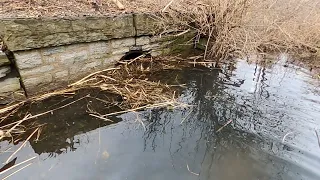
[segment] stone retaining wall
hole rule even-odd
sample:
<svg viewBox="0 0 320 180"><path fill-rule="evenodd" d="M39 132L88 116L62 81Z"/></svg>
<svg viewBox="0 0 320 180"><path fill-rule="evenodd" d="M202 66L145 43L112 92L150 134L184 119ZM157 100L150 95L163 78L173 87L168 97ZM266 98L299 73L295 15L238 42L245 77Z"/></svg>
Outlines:
<svg viewBox="0 0 320 180"><path fill-rule="evenodd" d="M169 53L171 48L176 45L175 41L181 42L181 39L190 40L190 33L177 37L173 35L154 35L161 30L156 25L156 21L152 16L143 14L127 14L115 17L88 17L68 19L8 19L0 21L0 34L3 38L3 42L14 55L15 61L15 65L20 75L21 83L28 95L55 89L65 85L97 70L104 69L112 66L123 57L131 50L139 50L144 52L148 52L153 56ZM9 72L8 66L0 67L0 78L4 72ZM0 85L4 83L0 81ZM12 87L12 91L16 90Z"/></svg>
<svg viewBox="0 0 320 180"><path fill-rule="evenodd" d="M13 71L10 60L7 57L4 53L0 51L0 105L8 103L13 100L18 99L20 99L24 97L24 93L20 85L19 77L15 74L11 71Z"/></svg>

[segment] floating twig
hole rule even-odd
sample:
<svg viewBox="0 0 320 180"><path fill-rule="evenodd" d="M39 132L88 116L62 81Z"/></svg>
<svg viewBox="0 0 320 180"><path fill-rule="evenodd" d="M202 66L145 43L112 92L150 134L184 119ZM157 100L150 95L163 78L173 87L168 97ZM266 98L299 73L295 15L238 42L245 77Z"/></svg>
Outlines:
<svg viewBox="0 0 320 180"><path fill-rule="evenodd" d="M231 120L230 120L226 123L215 132L219 132L225 127L233 121Z"/></svg>
<svg viewBox="0 0 320 180"><path fill-rule="evenodd" d="M23 143L13 154L9 157L5 163L8 163L13 156L22 149L22 148L31 138L39 129L39 127L34 131L33 132Z"/></svg>
<svg viewBox="0 0 320 180"><path fill-rule="evenodd" d="M197 176L198 176L200 175L196 173L191 171L189 168L188 164L187 163L187 168L189 172Z"/></svg>
<svg viewBox="0 0 320 180"><path fill-rule="evenodd" d="M10 177L23 169L33 164L31 163L30 163L25 166L19 169L5 177L2 179L4 180Z"/></svg>
<svg viewBox="0 0 320 180"><path fill-rule="evenodd" d="M284 137L283 136L282 143L284 143L287 136L291 134L293 134L293 132L291 132L287 133Z"/></svg>
<svg viewBox="0 0 320 180"><path fill-rule="evenodd" d="M0 171L0 175L4 174L5 173L18 166L20 166L20 165L30 161L36 158L38 156L34 156L34 157L28 159L24 161L14 165L11 167L1 172Z"/></svg>

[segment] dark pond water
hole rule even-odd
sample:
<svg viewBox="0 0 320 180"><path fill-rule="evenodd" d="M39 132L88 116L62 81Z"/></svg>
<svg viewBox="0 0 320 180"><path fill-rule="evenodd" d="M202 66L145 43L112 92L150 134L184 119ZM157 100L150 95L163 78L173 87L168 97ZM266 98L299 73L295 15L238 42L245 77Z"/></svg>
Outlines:
<svg viewBox="0 0 320 180"><path fill-rule="evenodd" d="M41 134L38 142L31 141L17 153L17 163L36 156L31 165L10 177L9 179L76 179L141 180L145 179L160 180L166 179L197 180L278 180L316 180L320 179L320 149L315 131L320 132L320 96L319 81L311 78L305 71L290 67L283 67L286 56L279 56L280 62L268 67L264 67L240 61L235 65L225 70L198 68L179 71L166 71L160 75L169 81L173 78L177 82L186 84L178 100L194 106L185 108L148 110L137 113L127 113L112 118L116 123L111 124L91 117L87 115L88 108L95 109L103 113L114 111L93 99L87 99L41 119L42 123L47 123L46 128ZM5 141L0 143L1 149L0 159L3 163L21 144L13 145ZM47 108L63 99L54 99L33 108ZM94 96L103 99L105 95L95 92ZM231 120L232 122L218 132L219 128ZM145 128L138 122L137 117L144 122ZM7 152L2 152L9 147L13 147Z"/></svg>

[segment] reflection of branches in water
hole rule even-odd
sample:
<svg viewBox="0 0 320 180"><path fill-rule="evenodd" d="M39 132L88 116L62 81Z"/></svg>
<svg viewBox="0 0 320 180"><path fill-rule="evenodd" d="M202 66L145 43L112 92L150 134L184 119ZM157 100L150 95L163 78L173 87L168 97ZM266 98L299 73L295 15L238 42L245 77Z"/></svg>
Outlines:
<svg viewBox="0 0 320 180"><path fill-rule="evenodd" d="M191 115L179 126L179 130L175 129L177 122L170 121L178 114L176 113L171 113L164 109L151 110L149 117L149 124L144 137L144 149L146 149L149 143L151 148L155 151L157 144L156 139L164 136L168 127L172 131L181 131L181 132L175 153L180 152L185 141L193 137L198 137L194 150L197 152L200 148L201 141L205 140L208 142L207 146L209 147L215 144L214 141L219 140L219 138L213 138L216 134L215 130L219 124L223 124L230 119L235 119L241 117L243 106L238 106L234 103L235 99L231 93L228 93L228 88L225 84L232 86L240 86L243 81L237 82L232 82L229 75L221 74L221 71L217 70L193 71L184 72L182 76L186 82L182 82L187 84L187 88L183 93L182 100L187 100L189 104L196 105L190 109L187 109L180 112L182 117L188 116L189 112ZM183 97L192 97L190 101L186 98ZM171 141L170 143L170 149L171 147Z"/></svg>
<svg viewBox="0 0 320 180"><path fill-rule="evenodd" d="M267 87L266 68L260 68L260 72L256 72L259 76L258 83L255 94L249 94L238 89L244 82L244 80L235 80L231 72L225 72L216 70L192 71L183 71L181 76L184 79L179 82L186 84L186 88L182 93L180 99L193 106L183 110L171 112L165 109L156 109L144 114L148 120L148 124L144 137L144 151L150 147L155 151L162 146L168 144L173 168L174 164L175 156L182 157L177 159L183 160L186 164L192 161L201 167L201 171L210 171L217 169L216 164L226 156L231 159L239 153L240 156L251 151L259 146L259 138L246 133L246 140L243 141L243 132L241 128L247 131L256 130L255 133L263 132L263 123L268 123L270 128L270 122L260 122L271 117L265 110L271 110L268 105L268 100L270 96ZM231 134L229 125L217 134L217 129L230 120L233 121L232 125L236 127ZM248 157L254 159L265 158L253 152L253 157ZM236 147L238 151L234 152L230 152L230 146ZM272 112L275 115L281 118L282 113ZM205 175L208 180L213 173L209 173ZM274 171L281 171L281 167ZM221 152L232 153L229 155ZM269 147L268 143L263 144ZM169 143L164 141L169 139ZM249 143L254 141L256 144Z"/></svg>

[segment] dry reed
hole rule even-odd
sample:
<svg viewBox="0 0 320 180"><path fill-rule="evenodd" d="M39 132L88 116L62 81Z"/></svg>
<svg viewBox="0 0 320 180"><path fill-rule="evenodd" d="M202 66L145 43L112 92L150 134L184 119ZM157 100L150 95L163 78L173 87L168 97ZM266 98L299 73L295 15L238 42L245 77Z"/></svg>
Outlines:
<svg viewBox="0 0 320 180"><path fill-rule="evenodd" d="M206 44L206 51L204 59L209 60L224 60L231 56L238 56L242 57L257 53L278 52L284 52L305 53L319 56L320 40L320 3L315 0L302 1L298 0L287 1L283 0L260 0L256 1L250 0L202 0L198 1L192 0L176 0L167 7L163 17L164 24L174 24L187 29L192 29L198 32L195 42L201 37L209 39ZM141 3L145 0L140 0Z"/></svg>
<svg viewBox="0 0 320 180"><path fill-rule="evenodd" d="M31 103L39 102L51 97L59 95L75 95L78 90L92 88L99 89L103 91L121 96L120 102L109 102L108 100L98 99L104 103L115 104L124 111L121 111L103 115L97 113L90 109L88 109L89 115L106 121L110 121L107 116L147 109L169 106L175 107L184 105L179 103L175 99L176 94L174 86L180 86L178 85L170 85L164 84L159 81L156 82L148 80L148 75L150 72L154 72L165 69L176 67L177 66L171 65L171 61L163 58L153 59L140 57L139 59L135 59L123 64L116 68L111 68L95 72L83 78L76 82L69 85L66 89L60 90L37 96L28 99L0 109L1 121L4 125L0 127L0 140L4 138L12 138L26 132L28 128L23 125L29 121L45 115L51 114L55 111L62 109L86 98L93 98L89 95L84 96L75 100L55 108L36 114L27 113L23 119L6 124L5 120L16 113L20 108Z"/></svg>

